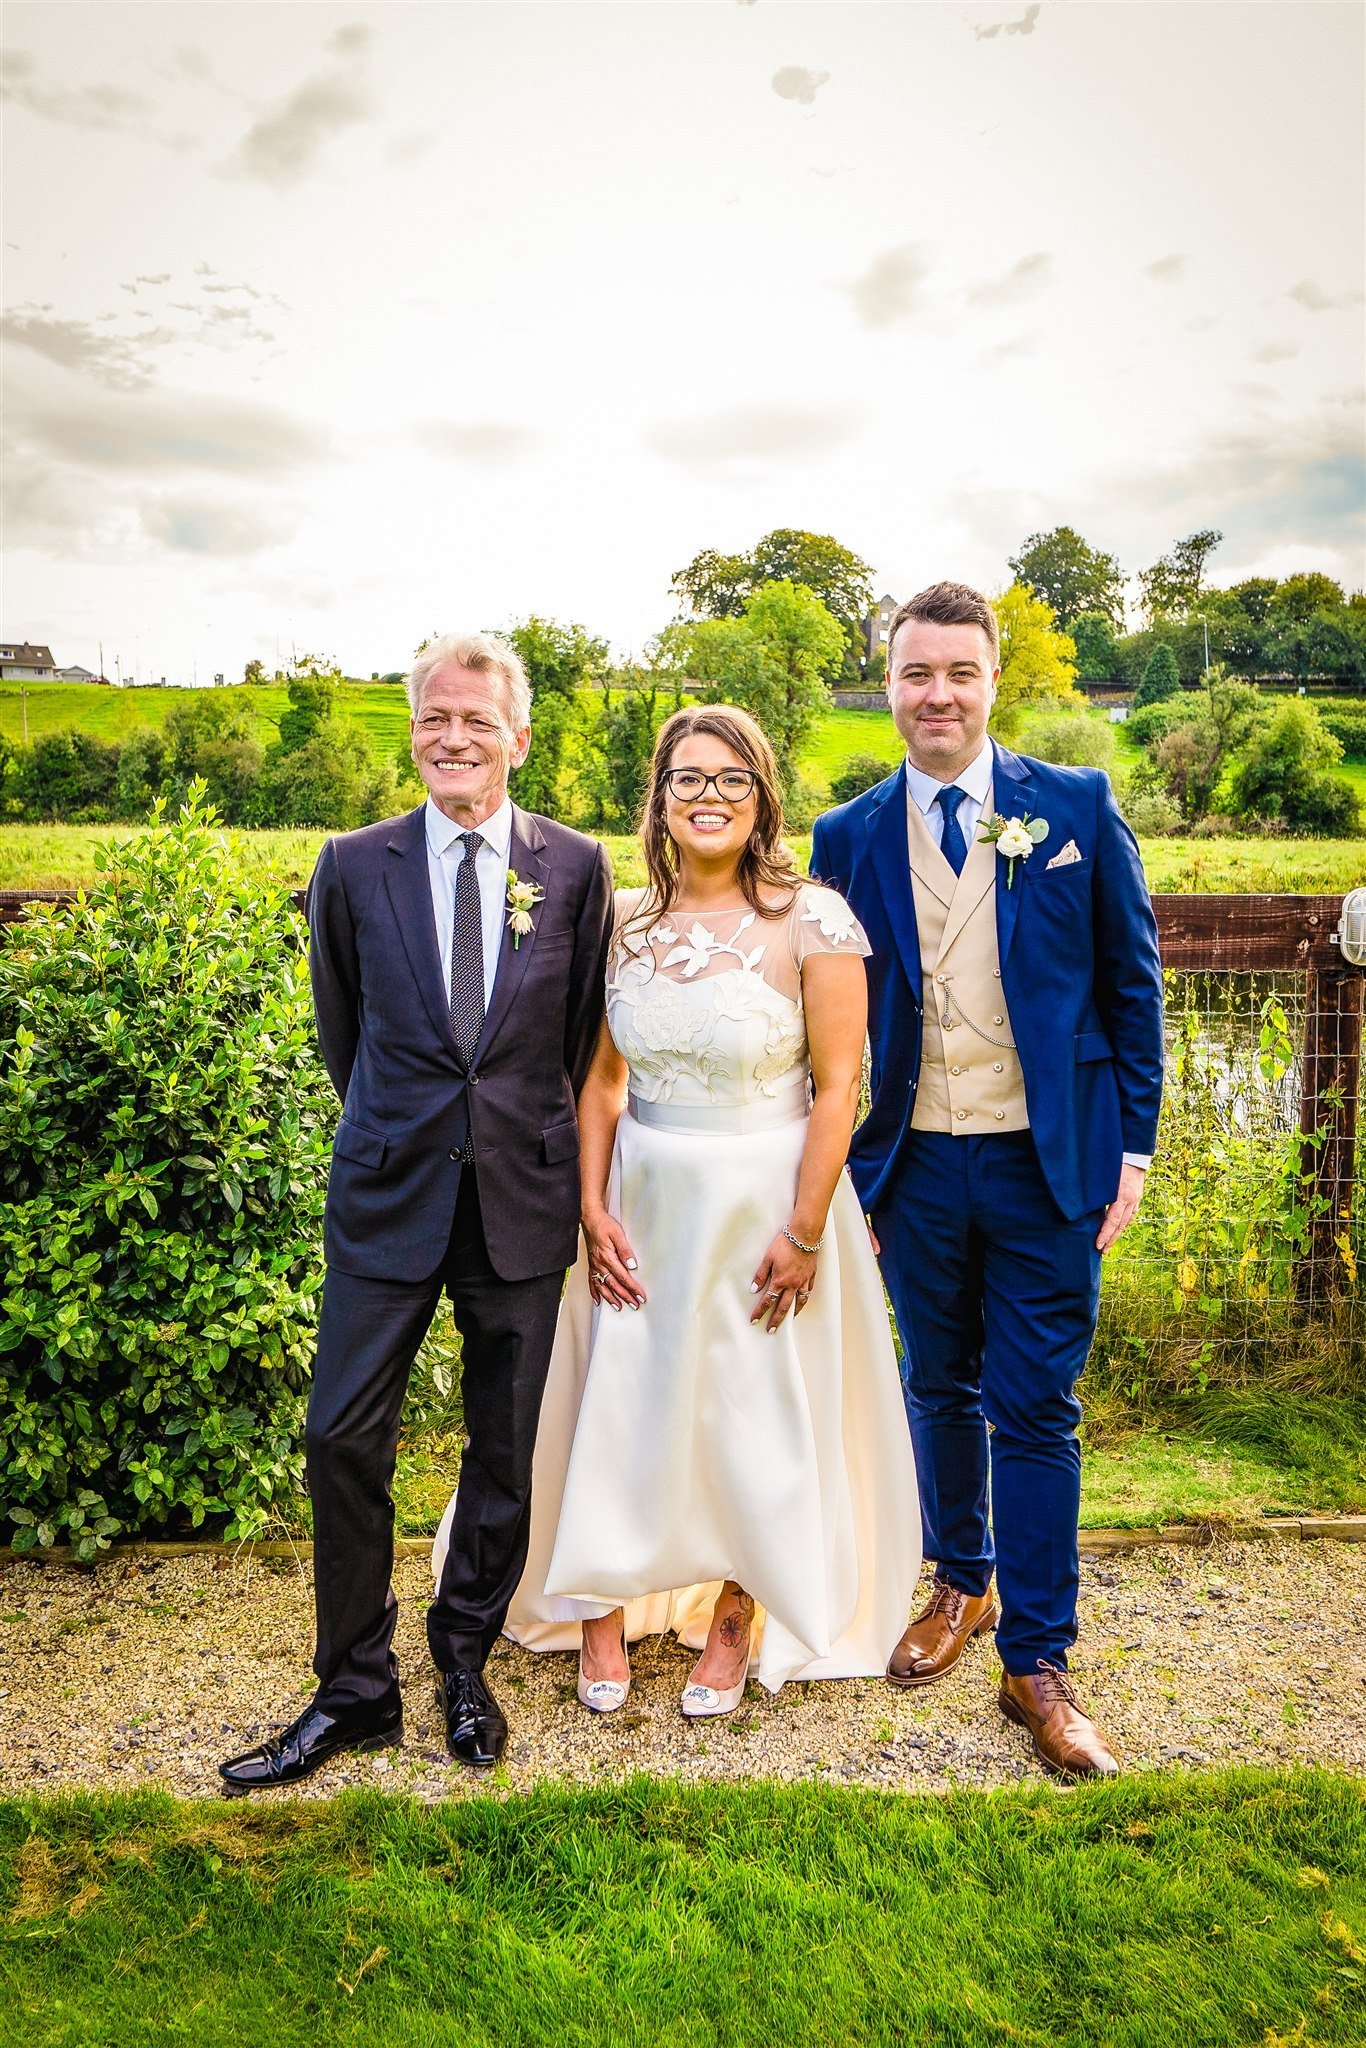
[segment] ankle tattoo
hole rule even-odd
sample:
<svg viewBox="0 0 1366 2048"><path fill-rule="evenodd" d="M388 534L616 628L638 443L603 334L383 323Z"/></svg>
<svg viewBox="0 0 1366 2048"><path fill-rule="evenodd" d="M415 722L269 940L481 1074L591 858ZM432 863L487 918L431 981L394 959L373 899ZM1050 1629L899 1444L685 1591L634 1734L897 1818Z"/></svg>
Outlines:
<svg viewBox="0 0 1366 2048"><path fill-rule="evenodd" d="M727 1647L736 1648L747 1638L754 1613L754 1599L745 1592L739 1591L735 1597L735 1604L719 1623L718 1632L719 1638Z"/></svg>

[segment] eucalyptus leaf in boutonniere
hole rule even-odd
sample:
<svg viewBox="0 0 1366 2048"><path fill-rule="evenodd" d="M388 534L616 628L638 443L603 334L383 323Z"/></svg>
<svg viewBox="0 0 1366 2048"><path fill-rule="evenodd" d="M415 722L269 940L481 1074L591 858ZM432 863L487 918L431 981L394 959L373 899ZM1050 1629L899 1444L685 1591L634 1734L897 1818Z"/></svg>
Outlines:
<svg viewBox="0 0 1366 2048"><path fill-rule="evenodd" d="M544 900L544 891L520 876L510 867L507 871L506 893L508 906L507 923L512 934L514 949L518 947L522 936L530 934L533 929L532 911Z"/></svg>
<svg viewBox="0 0 1366 2048"><path fill-rule="evenodd" d="M1005 818L999 815L980 822L979 837L985 841L994 843L999 855L1008 861L1007 889L1012 888L1017 862L1027 858L1035 846L1047 838L1050 827L1046 820L1039 818Z"/></svg>

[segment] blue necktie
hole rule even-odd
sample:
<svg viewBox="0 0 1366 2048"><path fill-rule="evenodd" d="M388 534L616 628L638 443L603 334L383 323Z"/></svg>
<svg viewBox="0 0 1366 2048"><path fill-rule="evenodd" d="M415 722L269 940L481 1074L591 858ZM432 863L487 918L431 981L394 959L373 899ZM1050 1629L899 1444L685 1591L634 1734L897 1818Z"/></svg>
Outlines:
<svg viewBox="0 0 1366 2048"><path fill-rule="evenodd" d="M942 787L935 800L941 809L944 821L941 842L941 850L956 875L961 875L968 851L962 827L957 816L958 808L968 794L955 784Z"/></svg>

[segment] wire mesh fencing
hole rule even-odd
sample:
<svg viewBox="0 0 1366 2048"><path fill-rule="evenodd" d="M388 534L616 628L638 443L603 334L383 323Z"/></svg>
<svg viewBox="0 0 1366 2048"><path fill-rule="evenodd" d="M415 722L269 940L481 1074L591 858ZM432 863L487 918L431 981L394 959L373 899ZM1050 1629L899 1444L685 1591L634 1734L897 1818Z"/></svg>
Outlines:
<svg viewBox="0 0 1366 2048"><path fill-rule="evenodd" d="M1356 1130L1361 1026L1361 976L1280 968L1249 972L1167 970L1166 1086L1158 1146L1138 1217L1106 1259L1095 1363L1106 1373L1134 1375L1128 1392L1140 1397L1145 1385L1201 1393L1211 1386L1311 1383L1319 1391L1361 1389L1366 1361L1366 1305L1358 1270L1366 1251L1366 1158Z"/></svg>

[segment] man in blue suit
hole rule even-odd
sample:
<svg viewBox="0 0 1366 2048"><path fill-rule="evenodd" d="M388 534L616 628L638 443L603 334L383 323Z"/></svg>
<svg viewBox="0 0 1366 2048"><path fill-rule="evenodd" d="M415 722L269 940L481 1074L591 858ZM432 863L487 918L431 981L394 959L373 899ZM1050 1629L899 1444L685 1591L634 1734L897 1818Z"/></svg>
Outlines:
<svg viewBox="0 0 1366 2048"><path fill-rule="evenodd" d="M923 1686L953 1667L972 1636L997 1626L1003 1713L1027 1729L1041 1763L1066 1778L1115 1773L1116 1761L1067 1677L1067 1653L1076 1636L1080 1467L1075 1389L1095 1332L1101 1257L1135 1215L1156 1138L1163 1070L1162 983L1156 928L1138 852L1103 773L1020 758L986 737L1000 671L997 624L987 600L963 584L939 583L898 607L890 625L886 689L907 759L885 782L816 822L811 870L849 900L869 935L872 1108L854 1135L849 1167L872 1227L902 1340L906 1404L917 1457L926 1555L937 1562L932 1598L894 1651L887 1676L897 1685Z"/></svg>

